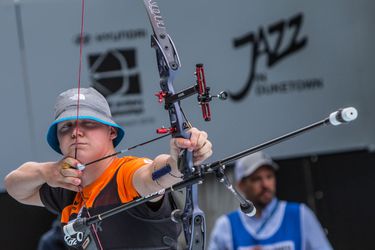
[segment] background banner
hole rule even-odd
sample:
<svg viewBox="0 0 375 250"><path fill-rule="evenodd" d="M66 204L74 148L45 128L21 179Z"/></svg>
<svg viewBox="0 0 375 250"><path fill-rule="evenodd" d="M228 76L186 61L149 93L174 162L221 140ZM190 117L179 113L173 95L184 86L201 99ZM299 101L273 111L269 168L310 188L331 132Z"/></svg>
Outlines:
<svg viewBox="0 0 375 250"><path fill-rule="evenodd" d="M182 106L193 125L208 132L214 147L213 160L219 159L322 119L342 107L355 106L359 112L359 118L349 125L321 128L266 150L273 156L282 158L374 148L375 136L373 127L375 116L371 109L374 105L373 65L375 37L372 31L374 2L369 0L351 1L345 0L301 2L296 0L280 1L197 1L164 1L158 2L168 30L180 55L182 66L175 80L176 92L191 86L195 83L194 72L196 63L204 63L207 83L213 95L225 89L231 95L227 101L215 101L211 102L212 122L204 122L195 97L182 101ZM48 147L45 138L46 131L53 118L53 105L58 94L68 88L77 87L79 55L79 41L81 6L80 1L64 0L45 1L37 0L20 0L16 4L12 1L2 1L0 5L0 28L2 32L0 65L2 80L0 98L3 121L1 125L1 157L3 166L0 170L1 178L25 161L37 161L58 160L60 156ZM86 2L84 35L82 87L93 86L105 95L110 104L115 120L126 128L126 136L119 149L125 148L155 137L156 128L169 125L167 114L154 95L159 89L155 52L150 46L151 29L143 4L135 0L92 0ZM133 155L152 157L168 151L168 140L164 139L129 153Z"/></svg>

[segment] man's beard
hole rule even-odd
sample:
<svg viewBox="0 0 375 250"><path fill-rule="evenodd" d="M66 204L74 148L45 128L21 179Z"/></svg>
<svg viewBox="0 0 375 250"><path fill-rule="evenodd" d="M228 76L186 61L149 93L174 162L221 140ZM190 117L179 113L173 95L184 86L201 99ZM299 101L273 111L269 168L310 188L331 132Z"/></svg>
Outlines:
<svg viewBox="0 0 375 250"><path fill-rule="evenodd" d="M257 197L253 202L256 208L262 210L271 202L274 196L274 192L268 189L264 189ZM262 195L263 196L268 193L272 194L270 199L262 199Z"/></svg>

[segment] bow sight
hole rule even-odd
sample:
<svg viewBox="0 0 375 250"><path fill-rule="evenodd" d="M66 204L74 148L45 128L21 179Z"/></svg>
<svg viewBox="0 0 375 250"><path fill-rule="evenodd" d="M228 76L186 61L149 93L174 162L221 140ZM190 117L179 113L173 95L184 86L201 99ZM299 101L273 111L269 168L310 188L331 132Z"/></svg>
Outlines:
<svg viewBox="0 0 375 250"><path fill-rule="evenodd" d="M197 98L198 102L201 106L202 112L203 117L205 121L211 121L211 115L209 103L212 99L216 97L220 100L226 100L228 96L227 92L222 91L218 94L214 96L210 95L210 88L206 84L204 69L203 64L196 64L196 69L195 74L196 80L196 84L193 86L176 93L172 94L168 92L162 90L155 94L158 98L158 102L161 103L164 101L166 111L170 108L173 103L178 102L182 100L195 94L197 94Z"/></svg>

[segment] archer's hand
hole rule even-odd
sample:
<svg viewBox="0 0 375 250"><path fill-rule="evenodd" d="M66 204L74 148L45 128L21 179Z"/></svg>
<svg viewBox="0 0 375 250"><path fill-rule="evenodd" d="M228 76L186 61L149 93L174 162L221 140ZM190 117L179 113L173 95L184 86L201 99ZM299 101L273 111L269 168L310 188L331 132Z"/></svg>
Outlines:
<svg viewBox="0 0 375 250"><path fill-rule="evenodd" d="M76 159L68 157L56 162L51 164L45 169L44 173L44 177L47 184L52 187L59 187L71 190L76 192L80 192L80 186L82 182L82 171L78 170L75 167L80 163Z"/></svg>
<svg viewBox="0 0 375 250"><path fill-rule="evenodd" d="M191 135L190 139L179 138L175 138L171 139L170 146L171 152L170 154L175 163L177 164L178 155L181 149L187 149L193 152L193 161L194 165L198 165L208 158L212 155L212 143L208 140L208 136L206 132L198 130L197 128L192 128L187 131L192 134Z"/></svg>

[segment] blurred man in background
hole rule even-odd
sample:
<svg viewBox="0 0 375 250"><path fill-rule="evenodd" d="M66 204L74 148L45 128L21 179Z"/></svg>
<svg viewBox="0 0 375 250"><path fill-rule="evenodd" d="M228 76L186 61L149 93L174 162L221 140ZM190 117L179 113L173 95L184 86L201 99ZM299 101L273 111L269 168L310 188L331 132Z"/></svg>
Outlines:
<svg viewBox="0 0 375 250"><path fill-rule="evenodd" d="M262 152L258 152L236 161L235 172L236 185L246 198L253 203L256 208L256 215L250 218L239 209L228 214L221 216L216 222L212 232L209 247L210 250L226 250L243 249L256 250L260 249L273 250L298 250L302 249L309 250L317 249L322 250L328 250L332 249L319 222L314 214L306 205L278 200L275 196L276 190L276 179L275 172L279 166L268 156Z"/></svg>

